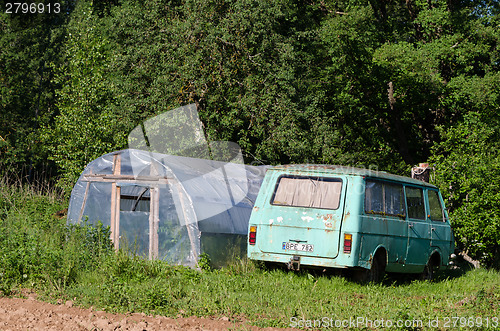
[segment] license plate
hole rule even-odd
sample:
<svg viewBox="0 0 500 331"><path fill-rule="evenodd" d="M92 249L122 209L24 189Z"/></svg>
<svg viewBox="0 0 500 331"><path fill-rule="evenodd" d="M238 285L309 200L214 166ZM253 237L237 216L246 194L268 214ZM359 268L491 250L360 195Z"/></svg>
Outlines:
<svg viewBox="0 0 500 331"><path fill-rule="evenodd" d="M284 250L293 250L298 251L313 252L313 245L309 244L298 243L284 242L283 241L282 248Z"/></svg>

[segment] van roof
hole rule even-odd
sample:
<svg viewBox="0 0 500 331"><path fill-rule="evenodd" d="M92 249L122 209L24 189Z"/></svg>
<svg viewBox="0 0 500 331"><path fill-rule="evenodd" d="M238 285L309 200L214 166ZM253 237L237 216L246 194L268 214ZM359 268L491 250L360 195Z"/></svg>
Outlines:
<svg viewBox="0 0 500 331"><path fill-rule="evenodd" d="M402 182L417 185L431 187L435 188L436 186L419 180L408 177L391 174L386 172L361 168L333 165L307 164L291 164L287 165L281 165L272 167L267 170L282 171L286 173L296 173L301 175L320 174L331 174L352 175L383 179Z"/></svg>

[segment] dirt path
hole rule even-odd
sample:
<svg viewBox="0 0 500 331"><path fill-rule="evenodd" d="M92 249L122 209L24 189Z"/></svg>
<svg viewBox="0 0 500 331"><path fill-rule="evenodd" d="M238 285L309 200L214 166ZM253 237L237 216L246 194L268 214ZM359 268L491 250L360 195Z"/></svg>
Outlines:
<svg viewBox="0 0 500 331"><path fill-rule="evenodd" d="M67 330L75 331L80 330L132 330L136 331L145 330L245 330L284 330L286 329L269 328L261 329L242 322L232 322L228 318L216 319L191 317L174 319L160 316L149 316L137 313L129 314L114 314L96 310L73 307L73 303L69 301L60 305L56 305L38 301L33 298L24 299L1 297L0 302L0 330L4 331L11 330L52 330L56 331Z"/></svg>

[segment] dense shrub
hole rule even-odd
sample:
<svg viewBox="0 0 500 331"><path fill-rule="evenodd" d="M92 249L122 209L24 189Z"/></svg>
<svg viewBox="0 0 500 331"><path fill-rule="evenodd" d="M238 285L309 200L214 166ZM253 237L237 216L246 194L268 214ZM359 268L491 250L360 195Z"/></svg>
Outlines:
<svg viewBox="0 0 500 331"><path fill-rule="evenodd" d="M488 266L500 267L500 152L500 120L490 117L486 120L482 120L480 114L468 115L464 122L455 126L443 133L444 141L437 145L436 155L433 160L436 170L435 182L439 186L447 200L451 221L458 247L464 250L473 258L480 261L483 265Z"/></svg>

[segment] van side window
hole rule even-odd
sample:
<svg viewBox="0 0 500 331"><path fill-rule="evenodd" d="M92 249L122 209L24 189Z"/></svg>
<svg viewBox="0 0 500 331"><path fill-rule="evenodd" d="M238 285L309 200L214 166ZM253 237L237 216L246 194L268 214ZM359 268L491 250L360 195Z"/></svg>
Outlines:
<svg viewBox="0 0 500 331"><path fill-rule="evenodd" d="M405 217L405 205L402 185L380 181L366 180L365 191L365 213L372 214L392 215L401 217Z"/></svg>
<svg viewBox="0 0 500 331"><path fill-rule="evenodd" d="M341 179L332 178L306 177L283 176L278 179L278 183L272 201L273 205L304 207L328 209L338 209L340 202L342 183Z"/></svg>
<svg viewBox="0 0 500 331"><path fill-rule="evenodd" d="M412 219L425 219L425 210L423 194L423 190L421 188L407 187L405 189L406 193L407 209L408 217Z"/></svg>
<svg viewBox="0 0 500 331"><path fill-rule="evenodd" d="M441 203L439 197L438 192L433 190L428 190L428 195L430 211L430 217L432 221L445 221L444 214Z"/></svg>

